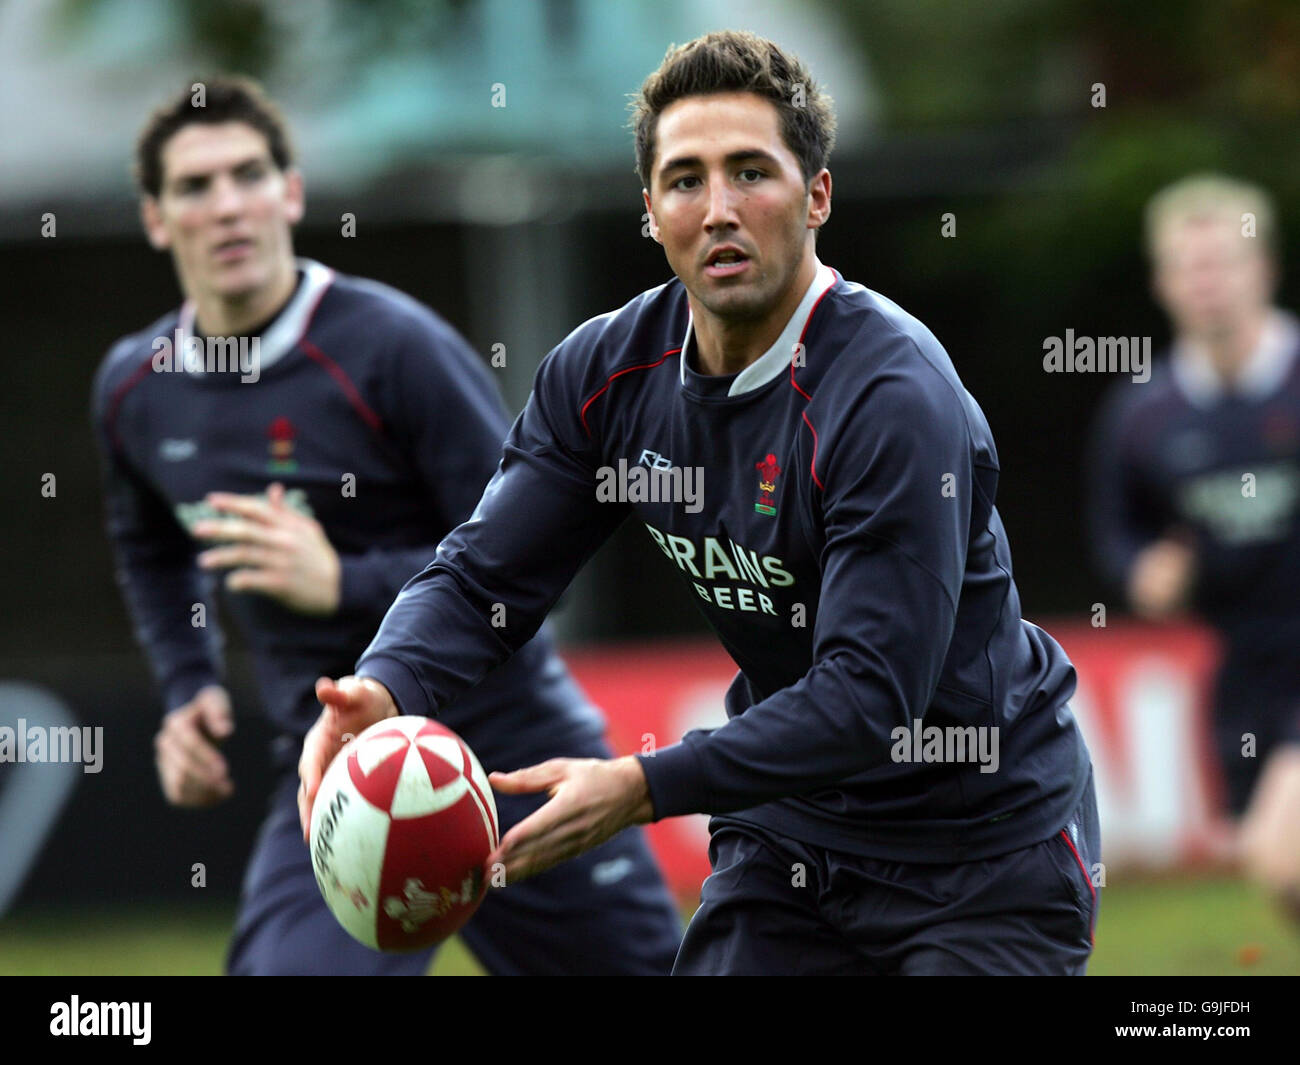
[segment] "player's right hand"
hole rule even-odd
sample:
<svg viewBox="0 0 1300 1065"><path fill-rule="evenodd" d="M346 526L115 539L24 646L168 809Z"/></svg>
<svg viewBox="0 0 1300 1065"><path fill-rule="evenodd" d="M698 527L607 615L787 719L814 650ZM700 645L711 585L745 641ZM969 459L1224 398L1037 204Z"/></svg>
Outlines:
<svg viewBox="0 0 1300 1065"><path fill-rule="evenodd" d="M374 723L399 714L395 701L386 687L372 678L346 676L336 682L324 676L316 681L316 696L325 708L305 738L299 765L300 786L298 802L304 841L308 841L312 808L324 773L343 745Z"/></svg>
<svg viewBox="0 0 1300 1065"><path fill-rule="evenodd" d="M173 805L185 807L209 807L231 796L234 789L227 764L217 745L234 731L234 726L229 695L222 686L211 685L203 688L187 703L171 711L166 715L154 741L156 764L164 796Z"/></svg>
<svg viewBox="0 0 1300 1065"><path fill-rule="evenodd" d="M1137 556L1130 571L1129 595L1135 613L1148 620L1165 620L1185 609L1189 600L1195 573L1195 554L1192 548L1177 538L1166 537L1146 547Z"/></svg>

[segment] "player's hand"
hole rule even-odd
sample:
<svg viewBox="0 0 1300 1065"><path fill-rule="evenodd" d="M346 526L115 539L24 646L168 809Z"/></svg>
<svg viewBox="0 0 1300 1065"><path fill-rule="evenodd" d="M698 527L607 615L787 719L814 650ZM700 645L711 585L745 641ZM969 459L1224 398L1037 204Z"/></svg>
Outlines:
<svg viewBox="0 0 1300 1065"><path fill-rule="evenodd" d="M629 825L649 822L654 816L647 783L640 763L633 756L610 760L558 758L510 773L493 772L488 779L496 790L509 795L547 791L552 799L539 809L510 829L487 861L489 868L498 862L504 863L506 884L526 878L598 846Z"/></svg>
<svg viewBox="0 0 1300 1065"><path fill-rule="evenodd" d="M1184 609L1190 596L1195 570L1195 554L1192 548L1177 539L1164 538L1143 549L1138 555L1130 571L1129 594L1134 611L1140 616L1149 620L1164 620Z"/></svg>
<svg viewBox="0 0 1300 1065"><path fill-rule="evenodd" d="M398 708L387 688L372 678L346 676L336 682L324 676L316 681L316 696L325 708L305 738L299 765L300 785L298 803L304 840L308 839L313 805L324 773L344 744L376 722L399 715Z"/></svg>
<svg viewBox="0 0 1300 1065"><path fill-rule="evenodd" d="M269 487L267 498L229 493L210 493L206 501L224 517L198 521L193 528L194 536L219 544L199 554L198 563L205 570L227 569L225 588L235 592L251 592L267 595L292 610L305 614L330 615L338 609L341 591L341 561L319 522L292 509L285 501L285 486L276 482Z"/></svg>
<svg viewBox="0 0 1300 1065"><path fill-rule="evenodd" d="M173 805L185 807L209 807L231 796L234 789L226 762L218 750L218 744L233 732L234 726L229 696L223 687L212 685L200 690L191 701L171 711L166 715L154 741L156 764L164 796Z"/></svg>

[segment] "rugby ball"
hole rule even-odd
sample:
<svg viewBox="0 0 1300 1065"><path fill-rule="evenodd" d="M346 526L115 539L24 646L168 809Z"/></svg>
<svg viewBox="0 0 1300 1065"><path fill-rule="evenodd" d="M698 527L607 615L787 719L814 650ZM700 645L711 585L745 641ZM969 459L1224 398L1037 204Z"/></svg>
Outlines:
<svg viewBox="0 0 1300 1065"><path fill-rule="evenodd" d="M348 933L367 946L380 951L405 951L427 948L453 935L472 915L486 894L485 860L499 842L499 823L491 789L477 757L454 732L432 719L402 715L373 724L341 749L324 775L312 811L309 847L317 883L332 913Z"/></svg>

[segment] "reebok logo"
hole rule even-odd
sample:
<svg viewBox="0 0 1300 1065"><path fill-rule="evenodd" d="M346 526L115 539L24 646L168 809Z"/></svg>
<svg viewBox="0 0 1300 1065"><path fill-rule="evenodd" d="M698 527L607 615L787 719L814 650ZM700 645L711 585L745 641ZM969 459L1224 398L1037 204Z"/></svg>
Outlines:
<svg viewBox="0 0 1300 1065"><path fill-rule="evenodd" d="M672 468L672 463L667 458L656 452L647 449L642 451L638 461L638 465L645 466L658 470L668 470Z"/></svg>
<svg viewBox="0 0 1300 1065"><path fill-rule="evenodd" d="M160 457L165 461L176 462L187 460L195 456L197 452L197 442L193 439L181 439L167 438L160 442L158 452Z"/></svg>
<svg viewBox="0 0 1300 1065"><path fill-rule="evenodd" d="M598 886L603 886L615 883L621 880L633 871L633 861L625 855L617 858L602 862L592 867L591 874L592 883Z"/></svg>

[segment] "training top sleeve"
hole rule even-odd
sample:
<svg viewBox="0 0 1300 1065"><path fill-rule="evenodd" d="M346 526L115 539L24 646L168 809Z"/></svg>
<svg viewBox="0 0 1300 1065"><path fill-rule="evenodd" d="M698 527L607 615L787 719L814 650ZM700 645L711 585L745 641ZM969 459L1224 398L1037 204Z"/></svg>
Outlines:
<svg viewBox="0 0 1300 1065"><path fill-rule="evenodd" d="M1090 531L1089 539L1095 564L1105 579L1115 587L1126 591L1129 574L1138 553L1161 535L1163 522L1157 507L1159 494L1146 485L1134 452L1132 437L1138 426L1134 417L1132 384L1120 382L1107 398L1094 424L1087 453L1091 459L1087 473L1087 518Z"/></svg>
<svg viewBox="0 0 1300 1065"><path fill-rule="evenodd" d="M376 405L387 436L412 464L433 502L441 528L451 530L468 518L497 465L509 423L491 374L462 337L447 324L429 313L406 315L384 355L382 367L375 380ZM389 606L405 583L433 560L437 540L421 545L341 554L341 607L381 610Z"/></svg>
<svg viewBox="0 0 1300 1065"><path fill-rule="evenodd" d="M647 778L656 819L690 813L725 813L832 785L889 760L893 728L907 726L931 704L952 636L963 578L976 473L964 402L946 379L926 366L917 373L878 375L856 390L841 388L828 424L820 425L816 464L824 538L819 601L814 628L814 665L798 682L759 701L715 730L688 733L680 743L639 758Z"/></svg>
<svg viewBox="0 0 1300 1065"><path fill-rule="evenodd" d="M389 609L376 636L357 664L356 673L376 678L391 691L404 714L433 714L530 640L577 571L627 516L627 504L598 501L596 492L597 448L581 424L579 398L583 350L563 345L542 361L527 405L508 434L499 465L469 519L443 539L431 564L407 583Z"/></svg>
<svg viewBox="0 0 1300 1065"><path fill-rule="evenodd" d="M187 703L204 686L221 683L222 639L213 602L211 583L196 566L194 545L163 501L139 475L119 445L114 424L112 359L97 374L92 397L92 422L99 449L107 528L116 563L116 576L133 623L136 638L147 657L167 711ZM194 609L202 604L202 615Z"/></svg>

